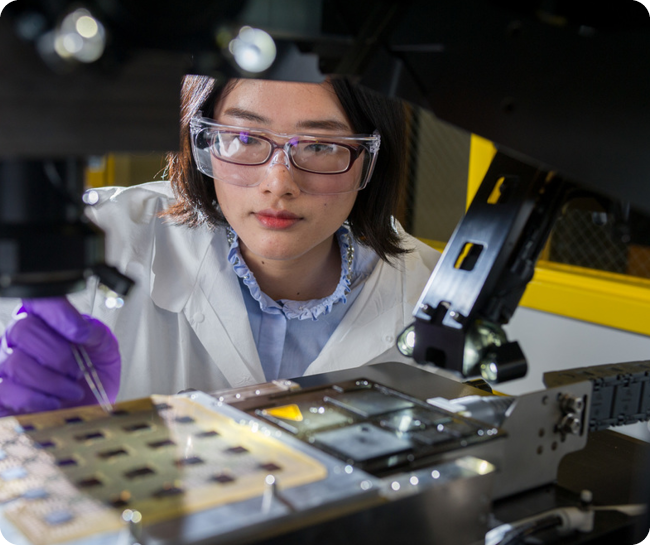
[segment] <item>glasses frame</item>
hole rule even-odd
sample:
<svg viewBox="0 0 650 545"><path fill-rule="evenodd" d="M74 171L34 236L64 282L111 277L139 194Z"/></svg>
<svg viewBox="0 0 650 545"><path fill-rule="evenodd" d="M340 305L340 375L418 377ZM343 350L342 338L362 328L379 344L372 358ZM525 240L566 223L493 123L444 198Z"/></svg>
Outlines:
<svg viewBox="0 0 650 545"><path fill-rule="evenodd" d="M266 164L275 154L278 149L283 149L287 155L293 167L301 171L319 175L339 175L348 172L364 150L368 153L368 165L365 177L355 189L331 193L344 193L364 189L372 175L380 146L381 139L377 130L371 135L362 135L358 134L346 136L327 135L291 134L278 133L269 130L250 127L243 127L221 124L212 119L203 117L199 114L190 120L190 128L192 149L195 161L200 172L213 178L212 166L206 154L228 164L232 164L245 167L256 167ZM295 161L289 149L299 142L310 142L340 145L350 150L350 160L346 169L334 172L318 172L299 166ZM225 159L212 151L215 135L210 134L211 130L235 133L248 133L255 137L271 144L271 149L265 160L257 163L242 163ZM283 144L279 144L271 136L287 141ZM252 184L245 187L254 187L259 184Z"/></svg>
<svg viewBox="0 0 650 545"><path fill-rule="evenodd" d="M305 172L324 175L329 175L342 174L349 171L356 160L366 149L361 145L354 147L340 142L327 140L320 138L307 138L294 135L288 141L283 144L279 144L272 139L260 134L251 134L256 139L265 141L271 145L268 156L262 161L254 163L243 163L228 159L213 152L213 156L221 161L242 166L260 166L268 162L274 156L276 149L283 149L286 153L292 165L296 168ZM350 153L350 157L348 165L345 169L331 172L322 172L308 169L297 164L293 155L290 151L293 147L301 143L307 143L309 142L323 144L334 144L348 149ZM227 130L220 130L220 132L230 134L246 133L250 134L251 130L245 131L238 129L232 130L228 128ZM216 138L218 134L214 134L212 138ZM210 148L212 151L212 144Z"/></svg>

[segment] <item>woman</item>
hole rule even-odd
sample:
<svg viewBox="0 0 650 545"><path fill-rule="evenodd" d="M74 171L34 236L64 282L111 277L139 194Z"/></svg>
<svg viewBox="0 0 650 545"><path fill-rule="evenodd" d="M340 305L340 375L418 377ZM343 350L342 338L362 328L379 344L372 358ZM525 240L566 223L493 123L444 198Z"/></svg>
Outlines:
<svg viewBox="0 0 650 545"><path fill-rule="evenodd" d="M84 318L65 300L24 301L20 312L6 330L0 355L0 402L5 414L46 410L94 402L71 351L71 343L83 347L95 365L111 400L131 398L192 388L208 391L400 359L394 346L397 333L411 320L411 312L439 255L398 229L391 218L398 198L402 155L403 116L399 105L356 88L344 80L332 80L319 85L255 80L233 80L221 89L208 77L188 76L182 90L181 151L170 157L168 173L171 181L102 190L87 215L107 232L107 260L138 282L122 310L107 310L94 288L73 300L77 309L95 318Z"/></svg>

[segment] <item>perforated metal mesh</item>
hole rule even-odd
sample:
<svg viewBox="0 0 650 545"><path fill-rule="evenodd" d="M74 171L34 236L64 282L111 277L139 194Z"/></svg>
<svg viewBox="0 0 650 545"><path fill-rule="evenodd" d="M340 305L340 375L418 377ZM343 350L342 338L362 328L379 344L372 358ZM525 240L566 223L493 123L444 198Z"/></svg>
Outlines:
<svg viewBox="0 0 650 545"><path fill-rule="evenodd" d="M409 159L409 183L406 189L406 200L407 204L405 221L407 230L417 237L446 242L465 211L470 143L470 135L437 119L429 111L414 109L410 143L411 155Z"/></svg>
<svg viewBox="0 0 650 545"><path fill-rule="evenodd" d="M579 207L569 207L557 222L549 240L546 253L549 261L650 279L650 246L646 240L650 233L643 227L648 220L646 214L636 213L624 219L605 213L599 205L593 200L586 203L582 202Z"/></svg>
<svg viewBox="0 0 650 545"><path fill-rule="evenodd" d="M470 147L470 134L438 120L429 111L413 108L410 138L410 154L407 158L409 175L405 199L406 207L401 220L409 232L417 237L444 242L448 241L465 210ZM621 207L600 199L582 198L568 204L557 222L541 258L553 262L650 279L650 214L633 209L621 214Z"/></svg>

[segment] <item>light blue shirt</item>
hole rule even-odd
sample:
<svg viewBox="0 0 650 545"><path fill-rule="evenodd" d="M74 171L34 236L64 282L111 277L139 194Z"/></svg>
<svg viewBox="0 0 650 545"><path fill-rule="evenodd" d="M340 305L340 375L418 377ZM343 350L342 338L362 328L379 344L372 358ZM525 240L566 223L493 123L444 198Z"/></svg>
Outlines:
<svg viewBox="0 0 650 545"><path fill-rule="evenodd" d="M325 298L306 301L280 300L275 302L261 290L253 274L244 262L236 233L230 247L228 259L239 279L252 331L266 380L297 377L302 376L307 368L318 356L332 334L360 292L367 278L376 266L379 258L372 250L357 243L344 225L336 233L341 253L341 277L333 293ZM350 271L348 264L348 247L351 243L354 253Z"/></svg>

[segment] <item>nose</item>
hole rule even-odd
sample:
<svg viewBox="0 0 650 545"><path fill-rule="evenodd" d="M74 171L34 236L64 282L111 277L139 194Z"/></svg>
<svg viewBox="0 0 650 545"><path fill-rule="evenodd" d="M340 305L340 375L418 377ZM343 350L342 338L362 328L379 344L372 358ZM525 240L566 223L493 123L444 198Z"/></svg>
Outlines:
<svg viewBox="0 0 650 545"><path fill-rule="evenodd" d="M289 157L288 153L286 149L278 148L273 155L271 161L271 166L278 165L282 165L286 167L286 168L290 170L291 166Z"/></svg>
<svg viewBox="0 0 650 545"><path fill-rule="evenodd" d="M274 154L268 166L264 175L264 179L260 187L265 191L270 192L278 196L295 195L300 194L300 189L294 180L293 175L293 169L287 151L283 149L277 149Z"/></svg>

